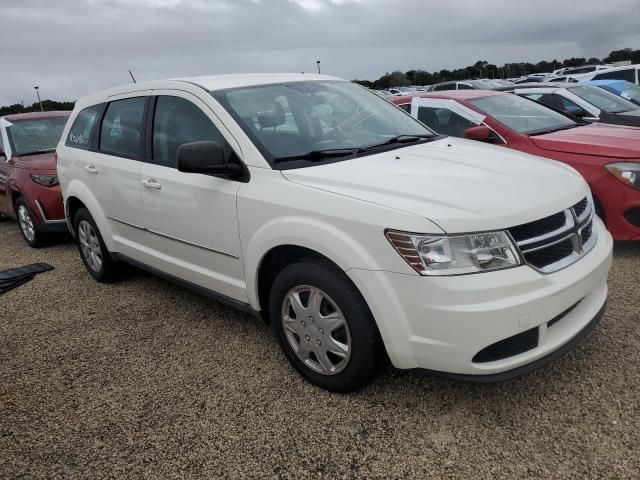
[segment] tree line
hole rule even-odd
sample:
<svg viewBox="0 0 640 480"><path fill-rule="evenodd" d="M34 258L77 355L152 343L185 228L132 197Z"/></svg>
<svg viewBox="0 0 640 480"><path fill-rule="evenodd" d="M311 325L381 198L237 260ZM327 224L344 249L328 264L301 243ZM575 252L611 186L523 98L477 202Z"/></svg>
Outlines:
<svg viewBox="0 0 640 480"><path fill-rule="evenodd" d="M453 70L444 69L437 72L428 72L420 69L410 70L406 72L396 71L388 73L373 81L356 79L355 82L367 87L377 89L383 89L391 87L415 85L429 85L441 82L479 78L510 78L528 75L535 73L547 73L563 67L575 67L587 64L602 64L623 61L629 61L633 64L640 63L640 50L634 50L630 47L625 49L613 51L604 59L577 57L566 59L562 61L554 60L535 63L522 62L516 63L509 63L499 66L480 60L469 66Z"/></svg>
<svg viewBox="0 0 640 480"><path fill-rule="evenodd" d="M37 112L41 110L40 103L36 102L31 105L26 106L19 103L7 106L0 107L0 116L15 114L34 112ZM56 110L68 111L73 110L75 102L65 101L42 100L42 110L47 111L58 111Z"/></svg>
<svg viewBox="0 0 640 480"><path fill-rule="evenodd" d="M483 60L478 61L473 65L453 70L444 69L437 72L428 72L420 69L410 70L406 72L396 71L388 73L373 81L356 79L355 82L367 87L377 89L383 89L391 87L415 85L428 85L446 81L479 78L505 78L518 77L535 73L546 73L564 67L574 67L589 64L600 64L624 61L629 61L633 64L640 64L640 50L626 49L613 51L604 59L576 57L563 60L541 61L535 64L526 62L514 63L506 63L500 67ZM18 104L0 107L0 116L14 114L40 111L40 104L36 102L29 106ZM42 100L42 107L43 111L66 110L72 110L75 102L66 101Z"/></svg>

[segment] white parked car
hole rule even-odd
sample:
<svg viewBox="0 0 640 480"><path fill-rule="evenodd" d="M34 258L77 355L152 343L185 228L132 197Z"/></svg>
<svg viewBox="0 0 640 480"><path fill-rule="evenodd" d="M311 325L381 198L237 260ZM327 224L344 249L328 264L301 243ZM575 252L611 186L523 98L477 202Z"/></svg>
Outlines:
<svg viewBox="0 0 640 480"><path fill-rule="evenodd" d="M560 111L591 121L631 126L640 126L640 110L637 105L615 94L592 85L584 84L546 84L522 86L515 86L513 93L531 99Z"/></svg>
<svg viewBox="0 0 640 480"><path fill-rule="evenodd" d="M591 74L583 76L580 80L623 80L640 85L640 64L631 65L609 68L602 71L598 71Z"/></svg>
<svg viewBox="0 0 640 480"><path fill-rule="evenodd" d="M498 381L528 372L562 355L594 328L604 310L613 240L594 214L588 186L577 172L561 164L477 142L440 136L387 101L350 82L320 75L268 74L192 78L134 84L101 92L78 101L58 147L58 170L69 226L77 239L82 260L91 275L100 282L115 279L120 262L128 262L247 311L257 313L272 324L283 353L305 378L327 389L345 392L367 385L387 359L399 369L419 368L470 381Z"/></svg>

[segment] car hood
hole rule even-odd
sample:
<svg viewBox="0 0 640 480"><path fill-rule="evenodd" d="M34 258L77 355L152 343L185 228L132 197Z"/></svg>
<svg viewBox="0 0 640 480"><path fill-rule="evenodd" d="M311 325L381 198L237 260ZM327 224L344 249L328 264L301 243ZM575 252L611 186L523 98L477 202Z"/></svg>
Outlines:
<svg viewBox="0 0 640 480"><path fill-rule="evenodd" d="M45 153L36 155L20 156L12 156L11 160L15 161L15 166L19 168L26 168L41 171L49 171L56 172L57 157L55 152Z"/></svg>
<svg viewBox="0 0 640 480"><path fill-rule="evenodd" d="M448 233L481 231L506 228L542 218L558 212L576 203L586 196L588 189L585 182L577 172L564 164L500 147L462 139L447 138L437 141L344 161L298 169L283 170L282 173L289 181L426 217Z"/></svg>
<svg viewBox="0 0 640 480"><path fill-rule="evenodd" d="M591 124L557 132L529 137L534 144L544 150L604 157L625 159L640 158L640 128L600 124Z"/></svg>

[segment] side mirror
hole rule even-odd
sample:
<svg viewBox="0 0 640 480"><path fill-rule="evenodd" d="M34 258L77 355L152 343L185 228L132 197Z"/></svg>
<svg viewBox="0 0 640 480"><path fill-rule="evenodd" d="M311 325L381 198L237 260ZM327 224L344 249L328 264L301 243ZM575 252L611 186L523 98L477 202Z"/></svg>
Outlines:
<svg viewBox="0 0 640 480"><path fill-rule="evenodd" d="M498 139L492 130L488 127L484 125L481 125L469 128L464 131L464 137L468 139L473 140L491 143L497 143Z"/></svg>
<svg viewBox="0 0 640 480"><path fill-rule="evenodd" d="M243 169L241 165L230 158L226 160L224 149L218 143L211 141L199 141L185 144L178 147L177 152L177 165L178 171L189 173L194 173L218 176L236 176L243 174Z"/></svg>

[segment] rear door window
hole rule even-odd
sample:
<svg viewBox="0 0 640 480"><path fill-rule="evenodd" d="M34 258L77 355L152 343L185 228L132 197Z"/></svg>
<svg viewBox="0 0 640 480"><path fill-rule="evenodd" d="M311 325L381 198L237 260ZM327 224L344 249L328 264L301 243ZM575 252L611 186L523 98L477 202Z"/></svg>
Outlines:
<svg viewBox="0 0 640 480"><path fill-rule="evenodd" d="M175 168L177 150L183 144L200 141L213 141L224 147L230 154L230 148L221 133L203 111L193 103L181 97L169 96L159 96L156 101L153 125L153 162L162 165Z"/></svg>
<svg viewBox="0 0 640 480"><path fill-rule="evenodd" d="M146 96L113 101L108 106L101 125L100 142L99 148L101 152L129 158L140 158L142 150L142 137L143 123L146 101Z"/></svg>
<svg viewBox="0 0 640 480"><path fill-rule="evenodd" d="M72 147L84 149L90 148L91 135L97 118L102 109L102 105L96 105L84 109L78 114L70 130L66 141L66 145Z"/></svg>

